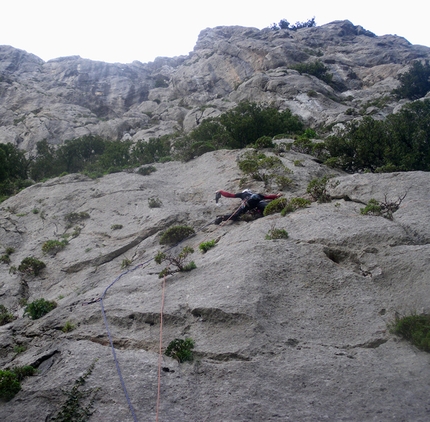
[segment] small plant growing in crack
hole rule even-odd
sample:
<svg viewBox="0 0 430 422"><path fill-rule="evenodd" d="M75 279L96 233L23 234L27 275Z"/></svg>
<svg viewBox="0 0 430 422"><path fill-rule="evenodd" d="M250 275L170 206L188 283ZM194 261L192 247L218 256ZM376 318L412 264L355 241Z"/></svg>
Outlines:
<svg viewBox="0 0 430 422"><path fill-rule="evenodd" d="M380 202L373 198L368 201L366 207L360 209L360 213L363 215L370 215L381 216L390 220L393 220L393 215L399 208L402 202L406 198L407 193L400 197L395 201L389 201L386 194L384 197L384 201Z"/></svg>
<svg viewBox="0 0 430 422"><path fill-rule="evenodd" d="M50 420L53 422L87 421L94 412L94 404L100 387L83 390L82 388L85 384L88 378L93 372L96 362L95 360L83 375L78 378L74 383L73 387L68 391L62 390L63 394L67 397L67 399L55 417Z"/></svg>
<svg viewBox="0 0 430 422"><path fill-rule="evenodd" d="M185 339L175 339L171 341L166 349L165 355L171 357L175 359L180 363L187 361L193 361L193 355L192 350L194 347L194 342L190 337Z"/></svg>
<svg viewBox="0 0 430 422"><path fill-rule="evenodd" d="M126 258L122 260L121 269L124 269L128 267L132 264L132 260L128 258Z"/></svg>
<svg viewBox="0 0 430 422"><path fill-rule="evenodd" d="M284 229L280 229L275 227L275 225L273 225L266 235L265 238L266 240L283 239L288 239L289 236L287 231Z"/></svg>
<svg viewBox="0 0 430 422"><path fill-rule="evenodd" d="M197 268L194 262L195 261L187 262L187 259L190 254L194 253L194 249L188 246L185 246L178 255L174 256L172 255L168 255L160 251L159 251L154 259L156 263L161 265L164 262L168 262L169 265L165 268L159 273L159 278L179 272L190 271ZM177 268L171 269L170 266L173 266Z"/></svg>
<svg viewBox="0 0 430 422"><path fill-rule="evenodd" d="M70 322L71 321L66 321L65 325L62 328L63 333L67 333L73 331L75 329L75 325Z"/></svg>
<svg viewBox="0 0 430 422"><path fill-rule="evenodd" d="M199 244L199 248L202 253L205 253L210 249L216 246L217 241L214 239L215 240L211 240L204 242L203 242Z"/></svg>
<svg viewBox="0 0 430 422"><path fill-rule="evenodd" d="M23 259L18 267L18 271L25 274L33 275L37 276L46 266L44 262L37 259L33 257L27 257Z"/></svg>
<svg viewBox="0 0 430 422"><path fill-rule="evenodd" d="M422 314L420 315L412 315L401 317L397 317L395 322L391 328L392 332L403 337L417 347L422 350L430 353L430 314Z"/></svg>

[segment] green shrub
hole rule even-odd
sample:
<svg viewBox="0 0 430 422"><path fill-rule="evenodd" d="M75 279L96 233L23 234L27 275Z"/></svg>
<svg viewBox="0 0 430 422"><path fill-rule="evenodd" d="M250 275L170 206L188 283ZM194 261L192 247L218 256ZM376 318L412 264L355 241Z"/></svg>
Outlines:
<svg viewBox="0 0 430 422"><path fill-rule="evenodd" d="M11 371L7 370L0 370L0 398L7 400L11 399L21 390L21 386L19 382L15 373Z"/></svg>
<svg viewBox="0 0 430 422"><path fill-rule="evenodd" d="M13 315L8 310L4 305L0 304L0 326L1 326L13 321L15 319Z"/></svg>
<svg viewBox="0 0 430 422"><path fill-rule="evenodd" d="M8 255L10 255L15 252L15 249L12 247L6 247L5 252Z"/></svg>
<svg viewBox="0 0 430 422"><path fill-rule="evenodd" d="M68 246L68 240L64 239L60 241L58 240L49 240L43 243L42 248L43 253L48 253L55 254L64 249L67 244Z"/></svg>
<svg viewBox="0 0 430 422"><path fill-rule="evenodd" d="M281 190L285 189L287 187L292 185L293 183L293 179L284 175L278 175L274 177L274 181L278 188Z"/></svg>
<svg viewBox="0 0 430 422"><path fill-rule="evenodd" d="M162 202L160 198L156 197L151 197L149 198L148 199L148 204L149 208L160 208L162 206Z"/></svg>
<svg viewBox="0 0 430 422"><path fill-rule="evenodd" d="M72 227L72 225L77 223L83 220L90 218L90 215L86 212L73 212L68 214L64 217L64 218L67 223L68 223L68 227Z"/></svg>
<svg viewBox="0 0 430 422"><path fill-rule="evenodd" d="M14 353L18 354L22 353L27 350L27 347L24 345L15 345L13 349Z"/></svg>
<svg viewBox="0 0 430 422"><path fill-rule="evenodd" d="M88 421L94 411L93 412L94 403L97 397L97 394L100 388L94 388L83 390L82 389L86 382L88 377L91 375L94 369L96 361L94 361L83 375L76 379L72 388L69 391L61 390L66 395L67 399L66 400L57 414L52 420L52 422L79 422Z"/></svg>
<svg viewBox="0 0 430 422"><path fill-rule="evenodd" d="M121 269L127 268L128 267L132 264L132 260L128 258L124 258L126 259L123 259L121 265Z"/></svg>
<svg viewBox="0 0 430 422"><path fill-rule="evenodd" d="M299 197L295 197L290 199L285 207L281 212L281 215L284 216L288 213L293 212L301 208L305 208L311 205L311 201L307 199Z"/></svg>
<svg viewBox="0 0 430 422"><path fill-rule="evenodd" d="M268 203L264 210L264 216L267 216L272 214L279 213L284 209L288 202L289 201L285 198L282 197L275 199Z"/></svg>
<svg viewBox="0 0 430 422"><path fill-rule="evenodd" d="M254 148L259 149L268 148L272 148L274 147L274 143L273 142L272 137L268 136L263 136L259 138L252 144L253 149Z"/></svg>
<svg viewBox="0 0 430 422"><path fill-rule="evenodd" d="M325 177L312 179L309 183L307 187L307 193L309 193L315 201L317 201L320 203L330 202L331 199L327 192L327 183L330 177L326 176L323 176Z"/></svg>
<svg viewBox="0 0 430 422"><path fill-rule="evenodd" d="M282 176L286 172L291 173L291 170L287 169L279 158L275 156L268 156L263 153L259 153L255 151L247 151L238 162L239 169L246 174L252 177L254 180L263 181L266 186L274 179L278 176Z"/></svg>
<svg viewBox="0 0 430 422"><path fill-rule="evenodd" d="M36 373L36 369L34 367L27 365L19 367L13 367L11 372L15 373L16 377L17 377L18 381L21 381L26 377L34 375Z"/></svg>
<svg viewBox="0 0 430 422"><path fill-rule="evenodd" d="M65 333L72 331L75 329L75 325L70 322L71 321L66 321L65 325L62 327L62 331Z"/></svg>
<svg viewBox="0 0 430 422"><path fill-rule="evenodd" d="M30 318L34 320L38 319L42 317L57 307L56 301L48 301L43 298L34 301L27 305L24 311L24 315L28 314Z"/></svg>
<svg viewBox="0 0 430 422"><path fill-rule="evenodd" d="M194 261L187 263L187 259L190 254L195 253L192 247L185 246L178 255L174 256L172 255L168 255L160 251L159 251L154 259L157 264L160 264L167 261L169 265L159 273L159 278L163 278L164 276L173 274L177 272L183 272L190 271L197 268ZM171 266L176 267L175 269L171 269Z"/></svg>
<svg viewBox="0 0 430 422"><path fill-rule="evenodd" d="M227 148L243 148L250 144L254 144L259 138L266 137L272 137L281 133L300 133L303 129L303 124L297 116L293 116L289 110L279 111L275 108L271 107L264 107L255 103L245 101L238 104L235 108L230 110L215 118L209 118L204 120L190 133L188 137L183 138L181 143L174 146L184 150L188 150L187 157L192 158L197 155L196 144L199 146L207 145L214 149ZM189 150L194 148L194 152Z"/></svg>
<svg viewBox="0 0 430 422"><path fill-rule="evenodd" d="M390 115L384 120L377 120L367 116L360 121L356 121L346 124L344 130L339 130L337 134L326 139L324 143L328 155L327 164L338 167L348 172L366 171L377 172L408 171L430 171L430 126L428 122L430 118L430 99L406 104L400 111Z"/></svg>
<svg viewBox="0 0 430 422"><path fill-rule="evenodd" d="M137 172L138 174L143 175L149 175L157 170L154 166L143 166L145 167L140 167Z"/></svg>
<svg viewBox="0 0 430 422"><path fill-rule="evenodd" d="M369 200L367 205L366 206L366 207L360 209L360 213L363 215L377 215L377 216L381 215L381 207L378 201L377 200L373 198Z"/></svg>
<svg viewBox="0 0 430 422"><path fill-rule="evenodd" d="M393 90L393 94L397 96L397 98L407 98L413 100L423 97L430 91L430 67L429 62L427 59L424 64L419 61L413 62L412 67L406 72L398 76L398 79L401 83L400 87Z"/></svg>
<svg viewBox="0 0 430 422"><path fill-rule="evenodd" d="M406 196L405 194L399 198L395 201L391 201L387 200L387 194L385 197L384 201L379 202L375 199L370 199L366 207L360 209L360 213L364 215L373 215L382 216L387 219L392 220L393 218L393 214L399 209L400 205Z"/></svg>
<svg viewBox="0 0 430 422"><path fill-rule="evenodd" d="M11 399L21 390L21 386L20 381L22 381L25 377L33 375L37 370L31 366L23 366L21 367L15 367L10 370L0 370L0 398L7 400Z"/></svg>
<svg viewBox="0 0 430 422"><path fill-rule="evenodd" d="M175 339L171 341L166 349L165 355L171 357L175 359L180 363L187 361L193 361L193 355L192 350L194 347L194 341L190 338L186 338L185 340L181 339Z"/></svg>
<svg viewBox="0 0 430 422"><path fill-rule="evenodd" d="M37 276L46 266L44 262L37 259L33 257L27 257L23 259L18 267L18 271L25 274L33 275Z"/></svg>
<svg viewBox="0 0 430 422"><path fill-rule="evenodd" d="M174 245L191 236L195 234L194 228L187 226L173 226L165 231L162 235L160 239L160 245Z"/></svg>
<svg viewBox="0 0 430 422"><path fill-rule="evenodd" d="M212 240L204 242L203 242L199 244L199 248L203 254L204 253L205 253L210 249L216 246L216 240Z"/></svg>
<svg viewBox="0 0 430 422"><path fill-rule="evenodd" d="M111 230L119 230L123 228L123 225L119 224L114 224L112 225L111 226Z"/></svg>
<svg viewBox="0 0 430 422"><path fill-rule="evenodd" d="M0 262L7 264L9 264L11 261L11 259L9 255L7 254L5 254L0 256Z"/></svg>
<svg viewBox="0 0 430 422"><path fill-rule="evenodd" d="M430 353L430 315L426 314L422 315L412 315L404 317L397 319L392 329L393 332L403 337L410 342L420 349Z"/></svg>
<svg viewBox="0 0 430 422"><path fill-rule="evenodd" d="M312 75L320 79L326 83L331 84L333 76L334 75L328 72L329 69L319 60L312 63L300 63L296 65L291 66L290 68L296 70L301 74L305 73L306 74Z"/></svg>
<svg viewBox="0 0 430 422"><path fill-rule="evenodd" d="M280 229L273 227L272 227L266 235L266 240L283 239L287 239L289 236L285 229Z"/></svg>

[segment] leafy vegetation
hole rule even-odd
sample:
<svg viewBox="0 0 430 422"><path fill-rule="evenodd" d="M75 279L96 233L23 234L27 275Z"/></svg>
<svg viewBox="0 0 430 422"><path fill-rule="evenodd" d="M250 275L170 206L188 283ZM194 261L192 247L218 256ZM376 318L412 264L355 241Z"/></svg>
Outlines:
<svg viewBox="0 0 430 422"><path fill-rule="evenodd" d="M31 185L33 183L28 178L28 169L30 162L25 156L24 152L19 150L19 149L10 143L6 144L0 143L0 202L1 202L8 197L17 193L22 189Z"/></svg>
<svg viewBox="0 0 430 422"><path fill-rule="evenodd" d="M420 349L430 353L430 315L426 314L421 315L412 315L398 318L392 328L393 332L403 337Z"/></svg>
<svg viewBox="0 0 430 422"><path fill-rule="evenodd" d="M33 257L27 257L23 259L18 267L18 271L25 274L33 275L37 276L46 266L44 262L37 259Z"/></svg>
<svg viewBox="0 0 430 422"><path fill-rule="evenodd" d="M291 25L286 19L282 19L277 23L273 23L270 27L271 29L276 31L281 29L285 29L295 31L302 28L312 27L316 27L315 17L312 18L305 22L296 22L295 25Z"/></svg>
<svg viewBox="0 0 430 422"><path fill-rule="evenodd" d="M296 197L289 199L284 209L281 210L281 215L284 216L288 213L290 213L302 208L305 208L311 205L311 201L307 199L299 197Z"/></svg>
<svg viewBox="0 0 430 422"><path fill-rule="evenodd" d="M2 304L0 304L0 326L1 326L13 321L15 319L12 313L10 313L8 309Z"/></svg>
<svg viewBox="0 0 430 422"><path fill-rule="evenodd" d="M143 166L138 169L137 173L141 175L149 175L157 170L156 169L154 166Z"/></svg>
<svg viewBox="0 0 430 422"><path fill-rule="evenodd" d="M307 187L307 193L309 193L314 200L320 203L329 202L331 201L331 199L327 192L327 183L329 179L328 175L323 177L312 179L309 183Z"/></svg>
<svg viewBox="0 0 430 422"><path fill-rule="evenodd" d="M287 198L281 197L280 197L269 202L267 206L265 208L263 213L265 217L266 216L271 215L276 213L280 213L286 206L288 202Z"/></svg>
<svg viewBox="0 0 430 422"><path fill-rule="evenodd" d="M281 229L274 227L272 227L265 236L266 240L285 239L286 239L289 237L288 233L285 229Z"/></svg>
<svg viewBox="0 0 430 422"><path fill-rule="evenodd" d="M67 244L68 246L68 242L66 238L61 240L49 240L44 242L42 246L42 251L45 253L55 254L64 249Z"/></svg>
<svg viewBox="0 0 430 422"><path fill-rule="evenodd" d="M205 253L212 248L216 246L216 240L208 240L210 241L203 242L199 244L199 248L202 253Z"/></svg>
<svg viewBox="0 0 430 422"><path fill-rule="evenodd" d="M162 206L162 202L160 198L158 197L151 197L149 198L148 199L148 204L149 208L159 208Z"/></svg>
<svg viewBox="0 0 430 422"><path fill-rule="evenodd" d="M393 218L393 214L399 209L400 205L406 196L405 194L401 197L400 197L395 201L387 201L387 195L385 195L385 200L380 202L373 198L369 200L367 205L363 208L360 209L360 213L364 215L371 215L382 216L387 219L392 220Z"/></svg>
<svg viewBox="0 0 430 422"><path fill-rule="evenodd" d="M370 117L365 117L359 122L354 121L346 125L345 129L330 137L325 142L325 148L328 154L325 163L334 167L338 167L348 172L368 171L373 172L411 171L419 170L430 171L430 119L430 100L426 99L422 101L417 101L406 105L397 113L389 115L384 121L376 120Z"/></svg>
<svg viewBox="0 0 430 422"><path fill-rule="evenodd" d="M84 390L82 388L93 371L96 363L95 360L90 366L85 373L76 380L75 381L73 387L68 391L62 390L63 393L67 398L65 402L55 417L50 420L53 422L81 422L88 421L94 411L93 409L97 394L100 388L95 388Z"/></svg>
<svg viewBox="0 0 430 422"><path fill-rule="evenodd" d="M301 63L294 65L290 66L290 68L296 70L301 74L305 73L314 76L328 84L332 83L333 74L328 72L329 69L319 60L311 63Z"/></svg>
<svg viewBox="0 0 430 422"><path fill-rule="evenodd" d="M401 84L399 88L393 90L393 94L399 99L404 98L415 100L424 97L430 90L430 65L427 59L424 64L420 61L413 62L412 67L406 72L397 77Z"/></svg>
<svg viewBox="0 0 430 422"><path fill-rule="evenodd" d="M67 223L67 228L71 227L75 224L82 221L83 220L90 218L90 215L86 212L73 212L66 214L64 218ZM78 228L80 233L80 228L76 227L75 232Z"/></svg>
<svg viewBox="0 0 430 422"><path fill-rule="evenodd" d="M271 215L271 214L280 213L284 216L288 213L295 211L298 209L307 207L311 204L310 200L304 198L296 197L289 199L281 197L271 201L266 207L264 211L264 216Z"/></svg>
<svg viewBox="0 0 430 422"><path fill-rule="evenodd" d="M205 120L187 136L175 145L180 151L179 155L182 160L187 161L208 151L224 148L243 148L249 145L253 145L257 140L263 137L269 137L271 138L278 134L298 134L302 133L304 128L303 124L297 116L293 116L289 110L279 111L275 108L271 107L264 107L255 103L247 102L242 102L236 107L215 118L210 118ZM259 142L263 143L267 142L267 138Z"/></svg>
<svg viewBox="0 0 430 422"><path fill-rule="evenodd" d="M9 370L0 370L0 398L7 400L12 399L21 389L21 385L20 383L25 377L33 375L37 370L31 366L23 366L21 367L16 367Z"/></svg>
<svg viewBox="0 0 430 422"><path fill-rule="evenodd" d="M195 234L195 230L191 227L187 226L172 226L163 233L160 239L160 245L174 245L191 236Z"/></svg>
<svg viewBox="0 0 430 422"><path fill-rule="evenodd" d="M159 278L163 278L165 276L173 274L177 272L183 272L190 271L197 268L194 262L195 261L187 262L187 259L190 254L194 253L194 249L186 245L177 256L169 255L159 251L154 259L157 264L161 264L166 261L169 265L159 273ZM170 267L172 266L177 268L171 269Z"/></svg>
<svg viewBox="0 0 430 422"><path fill-rule="evenodd" d="M62 327L62 331L65 333L72 331L75 329L75 325L70 322L71 321L66 321L65 325Z"/></svg>
<svg viewBox="0 0 430 422"><path fill-rule="evenodd" d="M193 361L193 355L192 350L194 347L194 342L190 337L185 339L175 339L171 341L166 349L165 355L171 357L175 359L180 363L187 361Z"/></svg>
<svg viewBox="0 0 430 422"><path fill-rule="evenodd" d="M272 155L269 156L261 152L253 151L246 151L239 160L238 163L239 169L248 176L257 181L263 181L266 187L270 185L274 181L280 189L292 183L292 180L284 174L293 172L284 165L279 157Z"/></svg>
<svg viewBox="0 0 430 422"><path fill-rule="evenodd" d="M34 301L27 305L24 311L24 315L29 315L30 318L34 320L38 319L42 317L57 307L56 301L48 301L43 298Z"/></svg>

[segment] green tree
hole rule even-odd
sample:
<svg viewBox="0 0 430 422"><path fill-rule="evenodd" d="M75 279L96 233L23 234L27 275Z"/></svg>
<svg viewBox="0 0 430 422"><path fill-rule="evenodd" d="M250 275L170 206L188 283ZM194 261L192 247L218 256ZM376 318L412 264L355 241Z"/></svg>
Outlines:
<svg viewBox="0 0 430 422"><path fill-rule="evenodd" d="M98 167L104 171L110 172L119 170L130 165L131 159L130 153L131 141L111 141L106 144L106 147L103 153L100 157L98 161Z"/></svg>
<svg viewBox="0 0 430 422"><path fill-rule="evenodd" d="M360 122L349 123L342 131L326 140L325 145L330 157L326 162L349 172L368 170L374 172L399 171L410 171L417 170L430 171L430 100L423 100L405 105L399 112L391 115L384 121L376 120L370 117L366 117Z"/></svg>
<svg viewBox="0 0 430 422"><path fill-rule="evenodd" d="M137 166L142 165L158 162L162 159L170 156L171 150L171 142L169 136L164 136L159 138L151 138L147 141L139 140L132 146L130 154L132 163Z"/></svg>
<svg viewBox="0 0 430 422"><path fill-rule="evenodd" d="M424 64L420 61L416 61L412 63L412 66L409 71L399 75L397 79L399 80L401 84L399 88L393 90L393 94L400 98L407 98L413 100L424 97L430 90L430 65L427 59Z"/></svg>

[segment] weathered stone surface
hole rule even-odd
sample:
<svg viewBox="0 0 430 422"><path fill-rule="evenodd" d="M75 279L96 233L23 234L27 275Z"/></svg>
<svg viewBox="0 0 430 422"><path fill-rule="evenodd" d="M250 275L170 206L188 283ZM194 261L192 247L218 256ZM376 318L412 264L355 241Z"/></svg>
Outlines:
<svg viewBox="0 0 430 422"><path fill-rule="evenodd" d="M135 141L193 129L201 120L209 115L208 106L212 107L210 115L215 116L235 106L239 101L248 100L290 109L307 123L320 129L365 115L373 115L381 119L392 112L399 103L388 95L399 84L396 75L407 70L414 59L430 59L430 48L412 44L401 37L389 35L379 37L348 21L337 21L320 27L300 29L296 31L247 28L238 26L209 28L201 31L193 52L186 56L171 58L159 58L151 63L111 64L83 59L78 56L66 57L44 62L35 56L8 46L0 46L0 142L10 142L28 151L33 150L37 142L44 139L56 144L87 134L99 135L109 139L131 139ZM334 77L331 87L315 77L292 70L291 65L320 60ZM370 103L388 97L378 106Z"/></svg>
<svg viewBox="0 0 430 422"><path fill-rule="evenodd" d="M54 417L65 398L60 389L69 389L95 359L99 359L84 388L101 388L96 399L92 419L107 421L132 420L113 360L99 302L86 304L106 293L102 301L127 391L139 421L154 419L156 410L162 281L157 276L162 267L152 260L160 249L159 234L171 225L184 224L194 227L198 234L172 250L176 254L184 244L193 247L196 270L167 277L163 325L163 348L174 338L191 337L195 342L195 361L182 364L163 356L161 376L160 420L169 421L371 420L390 421L394 419L421 421L428 420L430 357L388 331L396 315L430 312L429 207L429 174L424 172L348 175L336 173L329 186L330 203L313 205L282 217L278 214L252 221L219 226L207 225L216 215L237 207L237 200L222 198L218 209L213 202L216 189L239 190L238 151L216 151L185 164L176 162L156 164L157 171L146 177L135 173L118 173L96 180L73 174L32 186L1 204L0 246L14 246L11 265L17 266L29 254L43 260L48 265L38 278L8 273L9 266L1 263L0 300L19 318L0 328L0 368L31 364L39 367L39 373L22 381L22 391L11 401L0 404L0 419L14 422ZM306 195L306 185L312 178L334 173L305 155L289 152L280 158L293 172L294 185L283 193L288 197ZM381 217L360 215L360 210L371 198L395 200L407 193L392 221ZM37 321L24 317L20 299L34 300L41 297L58 302L58 307ZM54 256L42 255L42 242L75 232L65 249ZM289 239L266 241L265 236L272 227L288 230ZM67 227L66 216L72 212L87 212L90 217ZM197 248L201 242L218 238L217 246L203 255ZM157 196L164 202L161 208L148 208L148 197ZM77 327L66 334L60 330L68 320ZM28 348L18 355L12 351L17 344ZM132 261L128 268L120 268L125 259ZM292 165L298 159L302 160L302 168ZM251 188L265 190L257 182ZM114 231L113 225L124 226Z"/></svg>

